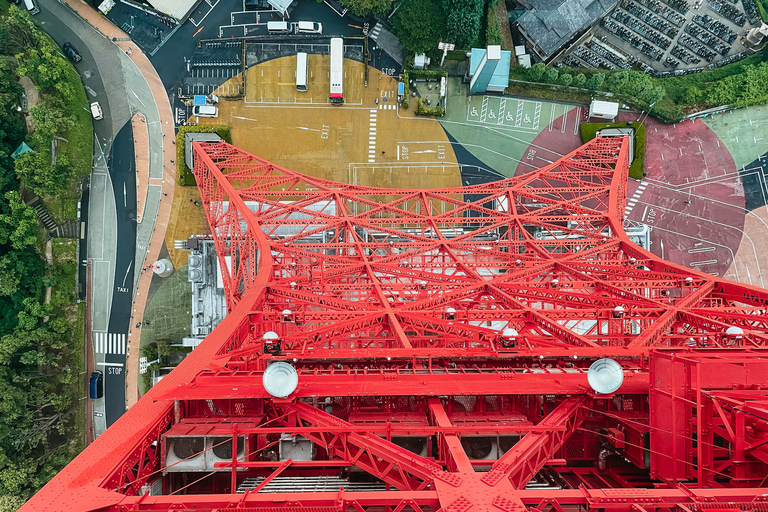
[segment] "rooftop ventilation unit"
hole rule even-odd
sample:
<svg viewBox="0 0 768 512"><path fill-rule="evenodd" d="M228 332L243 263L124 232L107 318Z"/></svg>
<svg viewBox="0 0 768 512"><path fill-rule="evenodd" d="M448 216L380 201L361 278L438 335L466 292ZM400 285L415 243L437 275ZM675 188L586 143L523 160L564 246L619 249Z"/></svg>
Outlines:
<svg viewBox="0 0 768 512"><path fill-rule="evenodd" d="M166 438L167 444L166 464L165 473L174 472L187 472L230 471L230 468L215 468L215 463L222 462L232 462L232 444L231 437L180 436ZM246 441L245 436L239 436L237 444L237 460L245 463L245 451ZM239 471L247 468L238 468Z"/></svg>

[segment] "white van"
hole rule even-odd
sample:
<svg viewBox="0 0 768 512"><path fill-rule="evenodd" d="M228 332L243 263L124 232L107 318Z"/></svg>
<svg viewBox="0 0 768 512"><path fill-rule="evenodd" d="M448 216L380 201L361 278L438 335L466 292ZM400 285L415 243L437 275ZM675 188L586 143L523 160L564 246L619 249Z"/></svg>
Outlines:
<svg viewBox="0 0 768 512"><path fill-rule="evenodd" d="M297 54L296 84L297 91L302 92L307 92L308 72L308 57L307 53L301 52Z"/></svg>
<svg viewBox="0 0 768 512"><path fill-rule="evenodd" d="M201 117L210 117L214 118L218 117L218 108L214 106L210 105L199 105L193 107L193 115Z"/></svg>
<svg viewBox="0 0 768 512"><path fill-rule="evenodd" d="M271 21L267 23L268 32L271 34L286 34L291 33L291 28L288 22L278 22L276 21L274 22Z"/></svg>
<svg viewBox="0 0 768 512"><path fill-rule="evenodd" d="M322 24L320 23L308 21L299 21L296 26L296 33L315 34L322 34Z"/></svg>
<svg viewBox="0 0 768 512"><path fill-rule="evenodd" d="M103 119L103 113L101 108L98 102L94 102L90 104L90 108L92 115L92 116L95 120L99 120Z"/></svg>
<svg viewBox="0 0 768 512"><path fill-rule="evenodd" d="M25 7L26 7L29 12L30 16L31 15L39 14L40 10L37 4L36 0L24 0Z"/></svg>

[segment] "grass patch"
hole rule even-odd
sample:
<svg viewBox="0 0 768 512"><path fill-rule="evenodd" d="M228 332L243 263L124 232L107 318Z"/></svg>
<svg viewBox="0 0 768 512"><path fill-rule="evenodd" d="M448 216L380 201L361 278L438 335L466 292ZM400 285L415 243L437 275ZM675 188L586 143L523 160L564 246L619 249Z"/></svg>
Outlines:
<svg viewBox="0 0 768 512"><path fill-rule="evenodd" d="M214 132L220 136L224 141L231 144L231 134L228 126L180 126L177 135L176 145L177 151L176 159L177 167L177 174L180 186L196 186L196 182L192 170L186 166L185 157L185 133L201 133Z"/></svg>
<svg viewBox="0 0 768 512"><path fill-rule="evenodd" d="M9 2L5 0L0 0L0 15L4 15L7 14L10 6Z"/></svg>
<svg viewBox="0 0 768 512"><path fill-rule="evenodd" d="M635 131L634 158L629 167L629 177L639 180L643 180L645 139L646 129L645 125L634 122L623 122L621 123L582 123L580 126L581 139L584 144L595 138L597 132L605 128L616 127L632 127Z"/></svg>

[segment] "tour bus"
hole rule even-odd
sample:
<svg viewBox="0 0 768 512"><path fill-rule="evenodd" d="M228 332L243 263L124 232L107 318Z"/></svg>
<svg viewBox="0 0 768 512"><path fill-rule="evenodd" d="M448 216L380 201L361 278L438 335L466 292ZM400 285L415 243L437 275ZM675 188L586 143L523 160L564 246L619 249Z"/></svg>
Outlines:
<svg viewBox="0 0 768 512"><path fill-rule="evenodd" d="M303 92L307 92L308 78L308 57L307 53L301 52L297 54L296 83L297 91Z"/></svg>
<svg viewBox="0 0 768 512"><path fill-rule="evenodd" d="M343 66L343 38L332 38L330 42L330 103L337 105L343 104L343 81L344 77Z"/></svg>
<svg viewBox="0 0 768 512"><path fill-rule="evenodd" d="M39 13L40 11L39 6L38 8L37 4L36 0L24 0L25 5L31 16Z"/></svg>

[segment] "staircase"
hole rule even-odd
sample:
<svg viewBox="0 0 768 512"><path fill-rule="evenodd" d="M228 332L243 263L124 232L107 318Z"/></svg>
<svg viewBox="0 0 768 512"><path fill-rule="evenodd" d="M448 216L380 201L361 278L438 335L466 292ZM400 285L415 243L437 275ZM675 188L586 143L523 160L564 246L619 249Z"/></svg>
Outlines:
<svg viewBox="0 0 768 512"><path fill-rule="evenodd" d="M38 218L42 223L50 236L62 238L70 238L75 239L79 238L79 231L80 221L68 221L61 225L56 223L44 207L38 196L27 192L24 196L24 201L36 211Z"/></svg>

